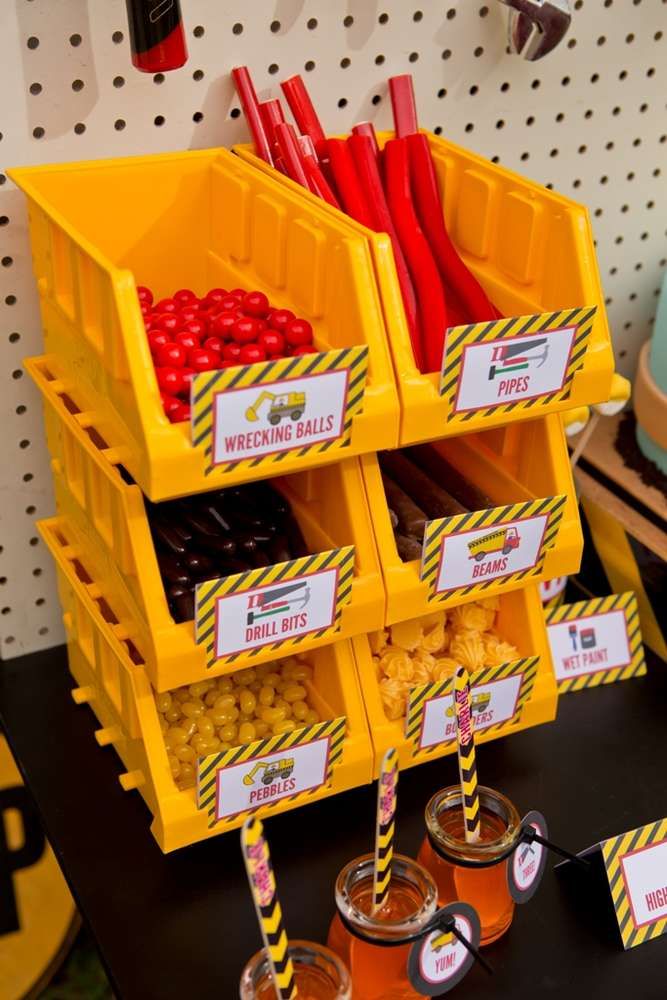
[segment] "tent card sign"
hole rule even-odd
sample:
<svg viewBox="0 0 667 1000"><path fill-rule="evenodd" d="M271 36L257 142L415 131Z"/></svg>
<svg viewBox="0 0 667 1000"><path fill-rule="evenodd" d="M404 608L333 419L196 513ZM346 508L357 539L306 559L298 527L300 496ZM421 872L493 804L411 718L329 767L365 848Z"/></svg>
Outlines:
<svg viewBox="0 0 667 1000"><path fill-rule="evenodd" d="M273 648L283 647L285 653L308 637L321 638L338 630L342 608L350 600L354 561L354 546L349 546L197 584L195 598L195 628L196 642L206 647L207 667L212 667L221 661L232 662L242 653L251 653L269 645Z"/></svg>
<svg viewBox="0 0 667 1000"><path fill-rule="evenodd" d="M563 693L626 679L645 674L646 669L636 596L631 592L561 606L548 611L546 618L548 635L559 693Z"/></svg>
<svg viewBox="0 0 667 1000"><path fill-rule="evenodd" d="M471 674L471 722L475 734L504 730L519 720L524 706L533 691L540 658L536 656L511 662L498 667L483 668ZM413 743L413 753L451 746L456 743L456 720L454 700L454 681L451 677L444 680L416 687L411 691L406 718L406 737Z"/></svg>
<svg viewBox="0 0 667 1000"><path fill-rule="evenodd" d="M538 315L516 317L447 329L439 391L448 403L447 420L463 423L476 413L489 417L522 408L545 406L569 398L573 376L582 366L596 312L596 307L585 307Z"/></svg>
<svg viewBox="0 0 667 1000"><path fill-rule="evenodd" d="M457 594L465 596L484 590L494 581L520 580L540 574L546 551L554 545L567 497L559 495L481 511L460 514L427 522L425 530L420 578L429 584L429 600L436 601Z"/></svg>

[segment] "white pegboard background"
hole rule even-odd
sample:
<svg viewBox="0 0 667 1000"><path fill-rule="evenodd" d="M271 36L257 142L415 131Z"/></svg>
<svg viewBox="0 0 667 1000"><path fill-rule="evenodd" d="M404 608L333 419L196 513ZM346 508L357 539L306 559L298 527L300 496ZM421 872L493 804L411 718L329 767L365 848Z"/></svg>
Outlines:
<svg viewBox="0 0 667 1000"><path fill-rule="evenodd" d="M546 59L532 64L506 53L506 9L495 0L420 0L182 0L190 57L184 69L161 76L140 75L130 64L124 0L2 0L0 7L0 167L232 144L247 137L228 72L234 65L248 63L260 92L278 94L278 80L301 71L327 130L343 131L364 118L388 127L391 117L385 82L393 73L409 71L414 75L422 124L586 203L591 210L619 368L631 375L639 346L650 333L661 276L667 261L667 60L667 0L575 0L573 25L566 41ZM52 513L53 503L38 397L21 370L22 357L41 352L41 333L22 196L0 172L0 341L5 403L0 438L3 447L0 569L1 655L8 657L57 644L63 637L53 569L32 522Z"/></svg>

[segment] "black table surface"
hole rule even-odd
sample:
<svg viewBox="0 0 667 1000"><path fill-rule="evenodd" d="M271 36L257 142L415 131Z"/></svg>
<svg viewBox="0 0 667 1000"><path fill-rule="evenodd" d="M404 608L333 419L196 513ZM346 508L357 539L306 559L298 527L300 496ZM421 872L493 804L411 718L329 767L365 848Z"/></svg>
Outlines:
<svg viewBox="0 0 667 1000"><path fill-rule="evenodd" d="M149 814L138 792L124 793L117 781L121 766L112 748L100 749L92 738L96 720L88 708L74 706L64 648L12 660L0 667L0 719L74 896L93 933L116 995L126 1000L231 1000L238 996L239 970L260 944L236 831L165 857L149 832ZM483 782L506 792L523 813L535 807L546 814L554 841L575 850L667 815L666 744L667 666L652 659L647 677L564 696L555 722L479 747L478 768ZM510 933L486 951L496 973L490 978L477 966L453 994L472 997L553 998L663 998L667 993L667 935L624 953L607 891L585 873L573 879L554 873L550 864L537 896L517 911ZM334 880L343 863L371 849L376 786L368 786L266 821L286 923L291 936L324 941L332 914ZM423 808L432 791L457 779L455 758L450 757L404 772L399 784L398 849L414 856L423 835Z"/></svg>

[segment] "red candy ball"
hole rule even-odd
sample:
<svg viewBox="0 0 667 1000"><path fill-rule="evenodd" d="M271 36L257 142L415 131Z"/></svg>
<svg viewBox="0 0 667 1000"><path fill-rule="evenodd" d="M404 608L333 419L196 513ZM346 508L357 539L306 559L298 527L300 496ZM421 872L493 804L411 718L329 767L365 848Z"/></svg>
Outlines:
<svg viewBox="0 0 667 1000"><path fill-rule="evenodd" d="M228 294L226 290L221 288L212 288L205 294L203 301L210 305L219 302L227 296Z"/></svg>
<svg viewBox="0 0 667 1000"><path fill-rule="evenodd" d="M240 345L234 342L227 343L222 351L223 357L226 361L232 361L237 364L240 357L241 349Z"/></svg>
<svg viewBox="0 0 667 1000"><path fill-rule="evenodd" d="M188 353L192 349L200 346L200 339L192 333L185 330L175 333L175 343L182 345Z"/></svg>
<svg viewBox="0 0 667 1000"><path fill-rule="evenodd" d="M291 356L298 356L313 353L317 353L317 349L313 345L307 344L302 344L291 348L290 353Z"/></svg>
<svg viewBox="0 0 667 1000"><path fill-rule="evenodd" d="M176 423L190 420L190 405L183 402L178 402L177 406L171 409L168 415L171 422Z"/></svg>
<svg viewBox="0 0 667 1000"><path fill-rule="evenodd" d="M241 348L239 361L243 364L252 364L262 362L266 360L266 354L263 348L256 344L247 344Z"/></svg>
<svg viewBox="0 0 667 1000"><path fill-rule="evenodd" d="M156 374L159 387L166 393L170 395L178 395L183 389L184 383L181 371L175 368L167 367L161 367L156 369Z"/></svg>
<svg viewBox="0 0 667 1000"><path fill-rule="evenodd" d="M286 309L276 309L269 315L268 320L270 326L274 329L284 333L290 322L296 318L294 313L290 310Z"/></svg>
<svg viewBox="0 0 667 1000"><path fill-rule="evenodd" d="M185 364L187 356L186 348L181 344L173 342L169 342L158 347L155 352L155 361L158 366L163 366L169 368L183 368Z"/></svg>
<svg viewBox="0 0 667 1000"><path fill-rule="evenodd" d="M160 395L164 411L167 416L177 407L181 405L181 401L167 393L161 391Z"/></svg>
<svg viewBox="0 0 667 1000"><path fill-rule="evenodd" d="M137 286L136 289L138 297L141 302L145 302L150 305L153 303L153 293L148 287L144 286Z"/></svg>
<svg viewBox="0 0 667 1000"><path fill-rule="evenodd" d="M228 294L219 301L219 311L227 311L236 313L239 305L239 299L236 297Z"/></svg>
<svg viewBox="0 0 667 1000"><path fill-rule="evenodd" d="M155 310L159 312L172 313L178 311L179 305L173 298L164 298L155 304Z"/></svg>
<svg viewBox="0 0 667 1000"><path fill-rule="evenodd" d="M269 312L270 306L269 301L266 295L259 291L245 293L241 301L241 307L246 315L258 318L264 318Z"/></svg>
<svg viewBox="0 0 667 1000"><path fill-rule="evenodd" d="M209 327L211 334L227 340L231 338L234 327L238 318L235 312L226 311L218 313L210 322Z"/></svg>
<svg viewBox="0 0 667 1000"><path fill-rule="evenodd" d="M189 366L196 372L201 372L211 370L218 368L221 360L221 356L218 352L203 348L195 348L189 352L188 359Z"/></svg>
<svg viewBox="0 0 667 1000"><path fill-rule="evenodd" d="M201 320L201 313L198 303L192 303L180 310L179 315L184 324L194 320Z"/></svg>
<svg viewBox="0 0 667 1000"><path fill-rule="evenodd" d="M222 354L225 344L224 340L218 336L211 336L206 339L203 344L203 348Z"/></svg>
<svg viewBox="0 0 667 1000"><path fill-rule="evenodd" d="M286 327L285 334L287 343L292 347L311 344L313 339L313 332L311 324L307 321L302 319L292 319Z"/></svg>
<svg viewBox="0 0 667 1000"><path fill-rule="evenodd" d="M192 369L187 367L180 370L184 383L184 387L181 393L182 396L188 397L192 380L197 373Z"/></svg>
<svg viewBox="0 0 667 1000"><path fill-rule="evenodd" d="M232 336L235 341L240 344L248 344L253 342L257 339L259 332L257 321L252 318L245 318L243 319L238 319L235 324L232 332Z"/></svg>
<svg viewBox="0 0 667 1000"><path fill-rule="evenodd" d="M207 332L208 324L204 319L195 319L184 322L182 329L200 339L205 336Z"/></svg>
<svg viewBox="0 0 667 1000"><path fill-rule="evenodd" d="M197 299L196 293L190 289L184 289L179 290L174 293L173 298L180 306L187 304Z"/></svg>
<svg viewBox="0 0 667 1000"><path fill-rule="evenodd" d="M276 330L270 329L260 333L258 340L258 345L261 346L269 357L273 357L277 355L281 355L285 349L285 339L283 335Z"/></svg>
<svg viewBox="0 0 667 1000"><path fill-rule="evenodd" d="M154 353L163 346L171 342L171 334L161 329L150 330L148 337L148 342L152 353Z"/></svg>
<svg viewBox="0 0 667 1000"><path fill-rule="evenodd" d="M182 325L182 320L180 316L174 313L162 313L158 315L159 325L163 329L173 333L180 329Z"/></svg>

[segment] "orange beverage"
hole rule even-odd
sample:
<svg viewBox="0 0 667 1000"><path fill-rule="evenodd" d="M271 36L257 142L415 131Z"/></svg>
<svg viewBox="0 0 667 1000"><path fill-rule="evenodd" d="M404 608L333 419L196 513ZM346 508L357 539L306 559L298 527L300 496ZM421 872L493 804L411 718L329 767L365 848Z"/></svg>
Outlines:
<svg viewBox="0 0 667 1000"><path fill-rule="evenodd" d="M354 1000L409 1000L422 996L410 985L407 969L412 937L424 928L437 910L437 890L432 878L417 862L401 855L394 855L390 885L386 903L377 914L373 914L373 854L352 861L339 873L335 891L337 911L329 930L328 945L345 963L350 970Z"/></svg>
<svg viewBox="0 0 667 1000"><path fill-rule="evenodd" d="M481 945L487 945L498 939L510 927L515 905L509 890L507 874L508 859L520 838L520 818L514 805L503 795L489 788L479 786L481 821L481 834L479 842L466 843L460 785L438 791L428 803L425 813L427 833L418 856L419 861L431 874L437 885L439 906L458 901L467 902L475 908L481 921Z"/></svg>
<svg viewBox="0 0 667 1000"><path fill-rule="evenodd" d="M337 956L321 945L304 941L292 941L287 948L293 963L298 995L298 1000L351 1000L352 994L349 972ZM240 1000L278 1000L266 951L262 950L249 961L242 973L239 992Z"/></svg>

